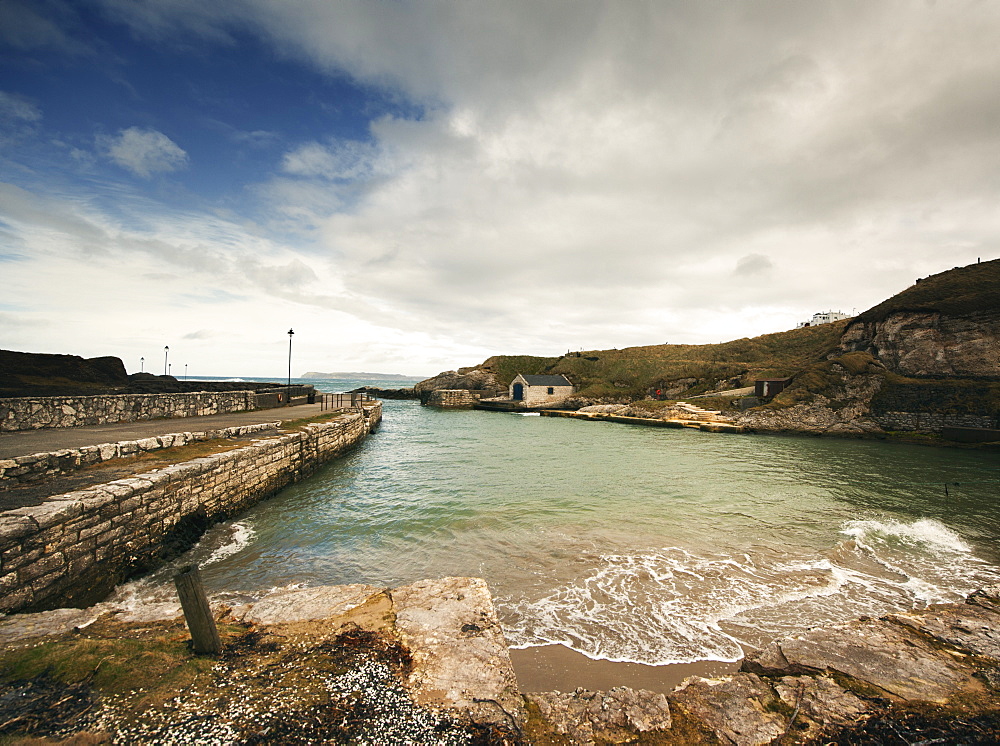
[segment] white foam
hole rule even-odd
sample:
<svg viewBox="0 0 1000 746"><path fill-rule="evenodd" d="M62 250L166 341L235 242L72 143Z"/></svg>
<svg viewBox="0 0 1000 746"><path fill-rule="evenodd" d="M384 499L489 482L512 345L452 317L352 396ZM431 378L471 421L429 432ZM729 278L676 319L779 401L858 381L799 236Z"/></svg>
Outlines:
<svg viewBox="0 0 1000 746"><path fill-rule="evenodd" d="M235 522L229 525L231 532L231 536L230 541L215 549L208 558L204 561L203 565L209 565L222 560L233 555L248 546L252 541L256 535L254 530L249 524L242 522Z"/></svg>
<svg viewBox="0 0 1000 746"><path fill-rule="evenodd" d="M931 519L920 519L911 523L906 523L892 519L884 520L861 520L849 521L841 533L851 536L869 545L873 543L907 545L935 551L962 554L971 554L971 547L956 533L937 520Z"/></svg>
<svg viewBox="0 0 1000 746"><path fill-rule="evenodd" d="M761 646L773 638L801 631L811 626L841 623L863 615L879 615L936 602L957 601L976 588L1000 581L1000 571L974 556L962 537L936 520L922 519L910 523L894 520L850 521L841 532L855 538L838 544L828 552L790 556L767 550L736 556L690 551L675 547L631 555L605 555L579 579L541 592L537 598L497 599L511 647L522 648L550 644L563 644L591 658L656 665L704 660L739 661L745 645Z"/></svg>

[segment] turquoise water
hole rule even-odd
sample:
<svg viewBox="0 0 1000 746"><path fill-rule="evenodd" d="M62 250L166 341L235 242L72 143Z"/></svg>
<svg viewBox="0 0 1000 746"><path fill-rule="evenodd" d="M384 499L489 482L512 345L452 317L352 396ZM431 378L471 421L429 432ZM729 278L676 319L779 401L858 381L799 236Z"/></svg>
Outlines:
<svg viewBox="0 0 1000 746"><path fill-rule="evenodd" d="M214 528L183 561L197 561L211 593L251 597L274 587L363 582L390 587L429 577L472 574L488 580L508 639L514 647L562 643L592 657L654 664L740 658L743 648L814 625L956 599L978 587L1000 582L1000 458L995 454L868 441L707 433L498 413L434 410L410 401L385 401L383 426L358 449L235 520ZM166 576L143 581L146 593ZM943 482L962 482L945 496Z"/></svg>

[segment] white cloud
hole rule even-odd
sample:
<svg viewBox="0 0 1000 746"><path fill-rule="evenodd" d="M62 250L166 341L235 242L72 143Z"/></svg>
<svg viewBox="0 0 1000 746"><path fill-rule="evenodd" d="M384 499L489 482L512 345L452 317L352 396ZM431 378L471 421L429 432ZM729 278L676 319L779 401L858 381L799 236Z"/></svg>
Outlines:
<svg viewBox="0 0 1000 746"><path fill-rule="evenodd" d="M42 114L37 104L22 96L0 91L0 122L11 122L15 121L30 122L36 122L42 118Z"/></svg>
<svg viewBox="0 0 1000 746"><path fill-rule="evenodd" d="M199 215L165 216L139 231L63 211L32 224L50 243L139 255L144 274L198 275L198 296L235 310L241 303L292 304L316 326L377 326L386 359L419 359L423 369L453 353L449 368L492 352L558 353L565 350L660 342L708 342L788 328L820 308L867 308L927 273L993 255L1000 244L999 185L995 172L1000 134L1000 60L996 52L1000 7L989 3L916 4L909 2L614 3L593 1L397 2L240 0L217 5L181 0L103 0L107 11L147 38L188 43L197 38L232 43L232 29L257 32L280 55L359 82L421 110L420 116L377 118L364 141L313 131L287 149L272 180L252 187L267 206L254 220L283 238ZM123 131L108 150L118 164L145 177L183 167L188 156L162 133L134 128ZM259 132L250 139L290 143L286 133ZM233 290L234 299L211 295L212 284ZM313 369L353 367L318 362Z"/></svg>
<svg viewBox="0 0 1000 746"><path fill-rule="evenodd" d="M283 156L282 170L295 176L317 177L333 180L341 180L367 178L371 175L375 166L373 162L378 153L371 144L352 141L344 141L324 145L314 142L304 144Z"/></svg>
<svg viewBox="0 0 1000 746"><path fill-rule="evenodd" d="M107 144L107 151L112 160L120 166L143 178L148 178L156 173L164 173L176 171L186 166L188 159L187 153L164 134L155 130L131 127L119 132L118 137L110 140Z"/></svg>

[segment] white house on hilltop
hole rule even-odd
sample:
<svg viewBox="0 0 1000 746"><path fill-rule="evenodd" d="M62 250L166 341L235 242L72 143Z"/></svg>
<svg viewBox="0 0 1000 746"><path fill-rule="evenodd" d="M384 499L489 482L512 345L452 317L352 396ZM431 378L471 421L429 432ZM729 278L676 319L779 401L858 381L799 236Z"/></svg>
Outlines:
<svg viewBox="0 0 1000 746"><path fill-rule="evenodd" d="M522 402L527 405L536 405L554 402L572 395L574 391L573 385L562 375L528 375L518 374L512 381L509 387L509 398L514 401Z"/></svg>
<svg viewBox="0 0 1000 746"><path fill-rule="evenodd" d="M834 312L832 310L827 312L818 312L813 315L811 320L799 323L796 328L801 328L815 326L830 323L844 319L851 318L851 316L840 311Z"/></svg>

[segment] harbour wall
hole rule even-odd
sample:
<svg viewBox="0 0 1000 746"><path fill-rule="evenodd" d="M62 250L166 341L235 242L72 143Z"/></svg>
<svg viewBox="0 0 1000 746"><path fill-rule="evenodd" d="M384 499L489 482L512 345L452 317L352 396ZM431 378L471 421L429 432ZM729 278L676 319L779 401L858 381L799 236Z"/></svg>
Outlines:
<svg viewBox="0 0 1000 746"><path fill-rule="evenodd" d="M429 406L433 406L443 408L470 408L483 397L481 392L464 389L439 389L428 392L425 404Z"/></svg>
<svg viewBox="0 0 1000 746"><path fill-rule="evenodd" d="M253 441L249 445L48 499L41 504L0 513L0 613L86 605L105 597L114 586L126 579L151 570L190 546L210 524L236 515L265 498L315 472L323 464L363 440L381 422L381 403L375 402L361 413L344 414L329 422L304 426L299 430Z"/></svg>
<svg viewBox="0 0 1000 746"><path fill-rule="evenodd" d="M281 422L272 422L195 432L182 432L136 440L115 442L49 452L43 452L6 459L0 459L0 491L14 488L52 477L62 476L83 468L111 460L130 457L153 451L186 445L192 443L223 438L238 437L277 429Z"/></svg>
<svg viewBox="0 0 1000 746"><path fill-rule="evenodd" d="M990 416L970 414L945 414L928 412L886 411L879 413L873 413L872 417L884 430L891 431L924 432L941 432L947 428L995 428L998 423L996 418Z"/></svg>
<svg viewBox="0 0 1000 746"><path fill-rule="evenodd" d="M247 411L283 404L288 396L304 400L316 395L312 386L294 386L289 389L232 391L147 394L123 394L88 396L0 398L0 431L12 431L107 424L167 418L179 418Z"/></svg>

